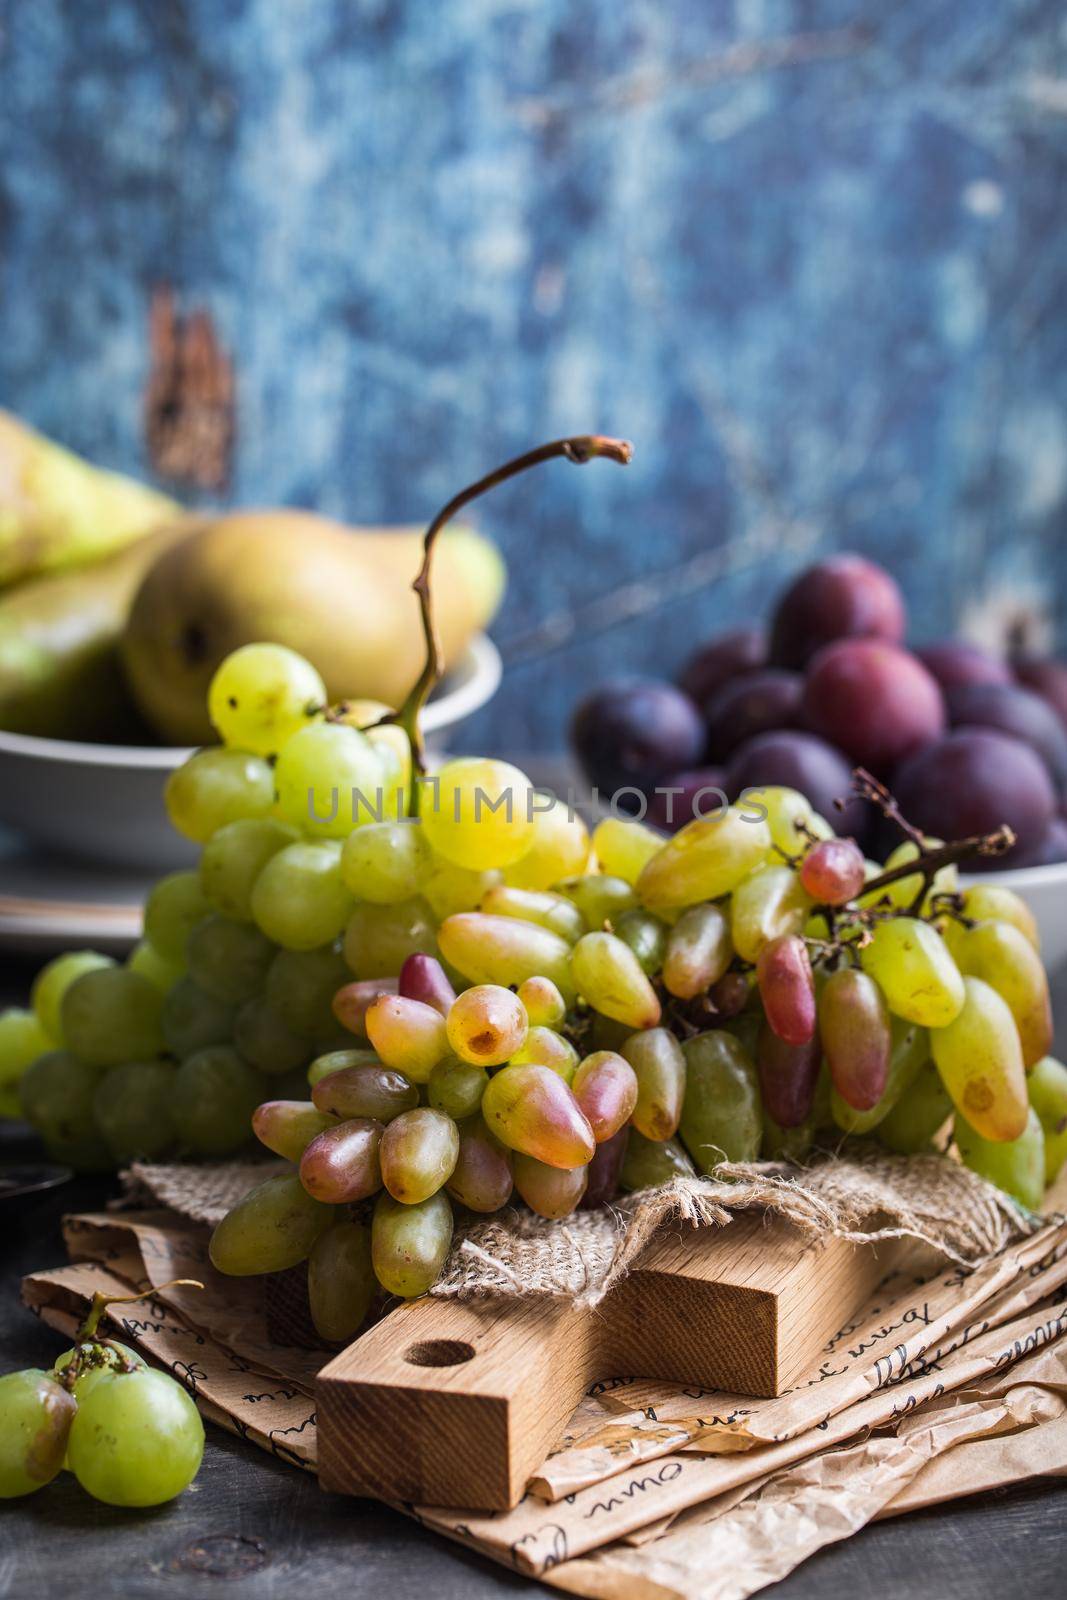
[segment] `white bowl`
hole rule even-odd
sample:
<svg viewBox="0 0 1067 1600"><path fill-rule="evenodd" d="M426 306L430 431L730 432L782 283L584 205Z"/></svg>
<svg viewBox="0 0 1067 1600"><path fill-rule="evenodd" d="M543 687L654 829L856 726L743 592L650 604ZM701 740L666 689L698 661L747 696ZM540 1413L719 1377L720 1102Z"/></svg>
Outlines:
<svg viewBox="0 0 1067 1600"><path fill-rule="evenodd" d="M162 801L166 779L192 752L189 748L115 746L35 737L0 730L0 824L68 857L127 867L162 868L188 864L197 850L172 830ZM496 647L486 635L477 635L423 713L422 726L430 746L491 699L501 681L501 661Z"/></svg>
<svg viewBox="0 0 1067 1600"><path fill-rule="evenodd" d="M961 876L961 885L994 885L1012 890L1025 900L1036 918L1040 930L1042 959L1050 974L1067 961L1067 862L1052 865Z"/></svg>

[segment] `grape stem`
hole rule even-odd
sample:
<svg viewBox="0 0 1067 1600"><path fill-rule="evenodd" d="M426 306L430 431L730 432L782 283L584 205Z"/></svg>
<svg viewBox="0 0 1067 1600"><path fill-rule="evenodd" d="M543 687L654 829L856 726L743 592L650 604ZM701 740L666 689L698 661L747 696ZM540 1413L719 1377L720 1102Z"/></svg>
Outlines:
<svg viewBox="0 0 1067 1600"><path fill-rule="evenodd" d="M438 535L460 510L495 487L537 465L558 457L579 465L601 457L625 466L632 459L633 448L629 442L599 435L571 437L544 444L508 462L458 493L437 513L424 534L422 562L412 587L418 598L426 652L425 663L419 676L399 710L382 718L380 722L397 724L407 733L412 753L412 779L408 810L409 815L417 815L418 780L425 772L424 748L419 723L422 709L442 674L443 666L440 641L434 617L430 582L431 562Z"/></svg>
<svg viewBox="0 0 1067 1600"><path fill-rule="evenodd" d="M919 853L917 857L883 873L865 884L862 893L865 899L894 883L918 874L922 876L923 882L909 910L913 911L922 905L931 884L939 871L946 867L977 856L1001 856L1016 843L1016 837L1010 826L1004 825L993 832L930 848L920 842L922 835L918 836Z"/></svg>
<svg viewBox="0 0 1067 1600"><path fill-rule="evenodd" d="M101 1320L111 1305L134 1303L154 1297L166 1289L178 1286L185 1286L203 1289L205 1284L197 1280L178 1278L139 1293L125 1296L106 1295L98 1291L94 1293L90 1307L75 1336L74 1355L57 1380L69 1391L73 1392L74 1385L87 1365L93 1364L94 1353L102 1347L115 1350L114 1342L106 1338L98 1339L96 1335ZM133 1370L125 1356L117 1351L121 1370Z"/></svg>

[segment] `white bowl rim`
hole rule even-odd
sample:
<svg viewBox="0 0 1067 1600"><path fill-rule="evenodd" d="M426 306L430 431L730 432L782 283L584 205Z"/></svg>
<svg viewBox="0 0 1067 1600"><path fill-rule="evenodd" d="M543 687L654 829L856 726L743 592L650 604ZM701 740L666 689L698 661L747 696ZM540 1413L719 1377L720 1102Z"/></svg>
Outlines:
<svg viewBox="0 0 1067 1600"><path fill-rule="evenodd" d="M1060 886L1067 880L1067 861L1040 866L1019 868L1009 868L979 873L960 872L961 881L967 886L995 883L998 887L1015 888L1024 891Z"/></svg>
<svg viewBox="0 0 1067 1600"><path fill-rule="evenodd" d="M121 769L166 770L179 766L200 747L160 746L145 747L103 744L22 734L0 729L0 753L49 761ZM423 711L421 722L423 733L434 733L473 713L489 701L498 688L502 675L502 661L496 646L487 634L476 634L452 670L459 680L455 686L433 700Z"/></svg>

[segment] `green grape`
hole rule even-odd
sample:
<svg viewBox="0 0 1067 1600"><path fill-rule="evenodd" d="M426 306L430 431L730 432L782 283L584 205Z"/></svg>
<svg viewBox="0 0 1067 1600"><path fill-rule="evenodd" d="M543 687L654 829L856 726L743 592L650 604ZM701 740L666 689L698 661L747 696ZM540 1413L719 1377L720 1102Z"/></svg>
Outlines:
<svg viewBox="0 0 1067 1600"><path fill-rule="evenodd" d="M687 1078L685 1057L675 1036L666 1028L655 1028L631 1034L621 1046L621 1052L636 1074L637 1096L632 1113L633 1127L648 1140L658 1142L671 1138L677 1130L681 1117Z"/></svg>
<svg viewBox="0 0 1067 1600"><path fill-rule="evenodd" d="M923 887L923 874L917 873L899 880L872 894L862 895L857 902L861 905L886 902L900 909L910 908ZM922 900L922 910L927 910L930 905L930 895L954 893L958 886L958 870L953 863L942 868L935 874L929 895ZM920 851L918 843L913 840L905 840L893 850L886 860L883 871L892 871L919 857ZM925 848L937 848L945 842L932 837L924 837Z"/></svg>
<svg viewBox="0 0 1067 1600"><path fill-rule="evenodd" d="M41 1025L35 1012L12 1008L0 1011L0 1089L13 1088L36 1059L54 1048L52 1041Z"/></svg>
<svg viewBox="0 0 1067 1600"><path fill-rule="evenodd" d="M333 1039L339 1029L331 1008L334 995L349 979L350 973L341 955L330 944L309 952L281 951L275 956L267 975L263 999L267 1006L293 1034L309 1039Z"/></svg>
<svg viewBox="0 0 1067 1600"><path fill-rule="evenodd" d="M213 677L208 692L208 711L212 723L225 743L263 756L275 753L327 703L326 687L314 666L293 651L278 644L256 643L241 647L223 660Z"/></svg>
<svg viewBox="0 0 1067 1600"><path fill-rule="evenodd" d="M609 816L599 822L593 832L592 847L603 873L634 885L646 865L660 850L666 841L665 836L639 822Z"/></svg>
<svg viewBox="0 0 1067 1600"><path fill-rule="evenodd" d="M649 980L629 946L609 932L590 932L580 939L571 953L571 971L573 982L590 1006L601 1013L634 1029L653 1027L659 1023L661 1012L660 1002Z"/></svg>
<svg viewBox="0 0 1067 1600"><path fill-rule="evenodd" d="M350 969L360 978L395 977L410 954L437 955L437 935L430 909L425 900L417 896L390 906L357 904L348 921L344 937L344 955Z"/></svg>
<svg viewBox="0 0 1067 1600"><path fill-rule="evenodd" d="M513 1189L513 1154L491 1134L481 1117L475 1116L459 1125L459 1146L456 1164L446 1186L448 1195L471 1210L483 1214L495 1212L508 1203Z"/></svg>
<svg viewBox="0 0 1067 1600"><path fill-rule="evenodd" d="M549 891L524 890L503 884L489 889L482 900L480 909L487 913L517 918L541 925L572 944L586 932L585 918L573 901L560 894Z"/></svg>
<svg viewBox="0 0 1067 1600"><path fill-rule="evenodd" d="M634 1070L624 1057L612 1051L600 1050L586 1056L579 1064L570 1085L573 1094L588 1122L598 1145L608 1141L625 1126L635 1108L638 1096L638 1083Z"/></svg>
<svg viewBox="0 0 1067 1600"><path fill-rule="evenodd" d="M382 1184L380 1149L384 1131L381 1124L371 1118L350 1118L329 1127L309 1142L300 1159L300 1180L305 1190L317 1199L333 1205L354 1203L366 1199L378 1191Z"/></svg>
<svg viewBox="0 0 1067 1600"><path fill-rule="evenodd" d="M446 918L436 933L442 957L469 981L476 984L520 985L528 978L539 975L549 978L565 997L574 997L574 986L570 974L570 948L562 938L537 924L510 917L492 916L482 913L460 913Z"/></svg>
<svg viewBox="0 0 1067 1600"><path fill-rule="evenodd" d="M1056 1058L1049 1056L1035 1065L1027 1080L1029 1101L1041 1121L1045 1138L1045 1182L1050 1185L1056 1178L1067 1156L1067 1068Z"/></svg>
<svg viewBox="0 0 1067 1600"><path fill-rule="evenodd" d="M620 1187L629 1192L659 1187L678 1177L694 1177L696 1170L688 1155L678 1139L672 1138L661 1141L651 1141L632 1127L620 1175Z"/></svg>
<svg viewBox="0 0 1067 1600"><path fill-rule="evenodd" d="M683 1143L701 1173L710 1174L721 1161L740 1162L758 1160L762 1134L762 1110L755 1065L736 1038L722 1030L713 1030L691 1037L682 1046L687 1068L687 1083L679 1129Z"/></svg>
<svg viewBox="0 0 1067 1600"><path fill-rule="evenodd" d="M764 786L747 789L737 806L747 816L758 816L760 808L766 813L765 821L776 849L789 858L803 855L810 843L810 833L820 840L834 837L834 828L817 813L805 796L794 789L782 786Z"/></svg>
<svg viewBox="0 0 1067 1600"><path fill-rule="evenodd" d="M8 1373L0 1378L0 1499L18 1498L35 1492L54 1479L63 1467L71 1425L76 1413L76 1401L51 1375L38 1368Z"/></svg>
<svg viewBox="0 0 1067 1600"><path fill-rule="evenodd" d="M308 1194L295 1173L285 1173L262 1182L242 1198L215 1227L208 1247L212 1265L225 1275L246 1276L284 1271L306 1260L320 1235L330 1226L335 1213Z"/></svg>
<svg viewBox="0 0 1067 1600"><path fill-rule="evenodd" d="M1009 1006L995 990L980 979L965 977L965 1001L955 1021L931 1033L931 1050L944 1083L958 1110L984 1139L1007 1141L1019 1138L1025 1130L1028 1106L1025 1073L1018 1033Z"/></svg>
<svg viewBox="0 0 1067 1600"><path fill-rule="evenodd" d="M95 1121L113 1157L121 1163L136 1159L158 1159L174 1144L174 1130L170 1114L170 1103L175 1087L176 1073L174 1067L158 1062L122 1064L107 1071L96 1088L93 1103Z"/></svg>
<svg viewBox="0 0 1067 1600"><path fill-rule="evenodd" d="M534 1064L549 1067L559 1075L569 1084L572 1080L580 1059L577 1051L568 1039L552 1029L541 1026L533 1026L528 1029L523 1045L511 1056L511 1065Z"/></svg>
<svg viewBox="0 0 1067 1600"><path fill-rule="evenodd" d="M442 1188L451 1176L458 1157L459 1136L456 1124L450 1115L431 1107L419 1107L396 1116L386 1127L380 1144L381 1180L394 1199L409 1205L421 1203Z"/></svg>
<svg viewBox="0 0 1067 1600"><path fill-rule="evenodd" d="M266 817L274 805L274 781L270 765L259 756L232 748L212 747L195 753L170 775L165 786L164 797L170 822L179 833L198 843L205 843L218 829L241 819Z"/></svg>
<svg viewBox="0 0 1067 1600"><path fill-rule="evenodd" d="M861 966L880 985L890 1010L896 1015L925 1027L940 1030L955 1020L964 1004L963 979L943 940L931 925L913 917L895 917L874 925L870 943L860 951Z"/></svg>
<svg viewBox="0 0 1067 1600"><path fill-rule="evenodd" d="M308 1260L308 1292L312 1321L319 1336L329 1343L348 1342L355 1336L367 1318L379 1287L374 1271L371 1248L371 1229L364 1223L348 1219L339 1221L325 1231L315 1243Z"/></svg>
<svg viewBox="0 0 1067 1600"><path fill-rule="evenodd" d="M930 1043L927 1031L899 1018L891 1018L891 1047L888 1073L882 1096L873 1108L863 1111L849 1105L835 1089L831 1092L830 1105L833 1122L846 1133L865 1135L878 1126L913 1082L930 1055Z"/></svg>
<svg viewBox="0 0 1067 1600"><path fill-rule="evenodd" d="M420 801L420 815L427 839L436 853L459 866L480 870L504 868L520 860L534 843L533 792L528 779L521 771L507 762L486 758L463 757L447 762L434 777L424 780Z"/></svg>
<svg viewBox="0 0 1067 1600"><path fill-rule="evenodd" d="M554 1029L564 1022L566 1015L566 1004L558 988L547 978L537 975L527 979L518 985L517 994L524 1007L530 1024Z"/></svg>
<svg viewBox="0 0 1067 1600"><path fill-rule="evenodd" d="M513 1185L532 1211L550 1220L558 1220L569 1216L576 1210L586 1191L589 1180L589 1167L585 1164L569 1170L550 1166L528 1155L518 1154L514 1157Z"/></svg>
<svg viewBox="0 0 1067 1600"><path fill-rule="evenodd" d="M372 1223L372 1261L377 1279L387 1291L403 1298L413 1298L427 1292L435 1283L446 1260L452 1239L453 1221L451 1206L446 1194L441 1190L416 1205L405 1205L384 1191L376 1201Z"/></svg>
<svg viewBox="0 0 1067 1600"><path fill-rule="evenodd" d="M199 987L219 1000L236 1006L254 997L262 990L276 947L255 927L212 914L196 925L189 935L187 954L189 975Z"/></svg>
<svg viewBox="0 0 1067 1600"><path fill-rule="evenodd" d="M550 1165L568 1169L589 1162L596 1150L593 1130L570 1089L559 1074L542 1065L510 1065L500 1070L491 1078L483 1096L481 1110L486 1126L509 1149L534 1156Z"/></svg>
<svg viewBox="0 0 1067 1600"><path fill-rule="evenodd" d="M162 1038L168 1051L179 1060L205 1047L228 1042L234 1029L234 1006L204 991L189 976L180 980L164 999L161 1017Z"/></svg>
<svg viewBox="0 0 1067 1600"><path fill-rule="evenodd" d="M230 1047L216 1045L199 1050L182 1062L175 1075L171 1105L171 1116L179 1140L196 1154L211 1156L231 1155L248 1144L252 1114L262 1097L263 1079Z"/></svg>
<svg viewBox="0 0 1067 1600"><path fill-rule="evenodd" d="M458 1122L478 1112L489 1078L484 1068L453 1057L446 1057L435 1065L428 1080L427 1093L430 1106L454 1119Z"/></svg>
<svg viewBox="0 0 1067 1600"><path fill-rule="evenodd" d="M1045 1159L1043 1127L1036 1111L1030 1107L1022 1135L1010 1141L991 1141L982 1137L961 1114L956 1117L954 1132L955 1140L963 1164L997 1186L1032 1211L1040 1211L1045 1191Z"/></svg>
<svg viewBox="0 0 1067 1600"><path fill-rule="evenodd" d="M284 848L299 841L299 834L295 828L272 818L262 817L231 822L214 833L204 846L199 867L199 880L202 893L212 909L233 921L252 922L252 893L257 879L270 860Z"/></svg>
<svg viewBox="0 0 1067 1600"><path fill-rule="evenodd" d="M276 1099L264 1102L255 1109L252 1118L252 1129L259 1142L271 1151L289 1161L298 1163L310 1142L326 1129L337 1125L338 1118L321 1111L310 1101Z"/></svg>
<svg viewBox="0 0 1067 1600"><path fill-rule="evenodd" d="M647 976L654 977L661 971L666 955L669 930L663 922L651 913L638 907L622 914L613 924L613 931L634 953Z"/></svg>
<svg viewBox="0 0 1067 1600"><path fill-rule="evenodd" d="M251 1066L268 1076L278 1077L303 1068L308 1062L314 1047L304 1038L293 1032L264 1000L257 996L240 1007L233 1021L232 1041L237 1050ZM220 1039L203 1042L208 1043L224 1042L227 1034Z"/></svg>
<svg viewBox="0 0 1067 1600"><path fill-rule="evenodd" d="M371 823L354 830L344 842L341 869L346 888L358 899L378 904L394 904L415 896L431 862L431 852L421 829L414 821Z"/></svg>
<svg viewBox="0 0 1067 1600"><path fill-rule="evenodd" d="M193 927L210 913L211 907L205 897L198 874L192 871L171 873L157 882L147 898L144 914L144 935L165 960L184 963L187 939Z"/></svg>
<svg viewBox="0 0 1067 1600"><path fill-rule="evenodd" d="M901 1094L895 1104L877 1124L876 1135L879 1141L892 1151L901 1154L914 1154L928 1151L934 1137L952 1113L953 1105L934 1062L929 1060L923 1064L913 1082Z"/></svg>
<svg viewBox="0 0 1067 1600"><path fill-rule="evenodd" d="M65 1042L62 1033L61 1012L62 1000L71 983L85 972L116 965L112 958L90 950L68 952L55 958L46 965L35 978L31 992L31 1005L44 1031L53 1042L61 1044Z"/></svg>
<svg viewBox="0 0 1067 1600"><path fill-rule="evenodd" d="M710 903L690 907L683 912L670 931L663 968L663 981L667 991L678 998L692 999L704 993L728 971L734 954L729 922L719 906Z"/></svg>
<svg viewBox="0 0 1067 1600"><path fill-rule="evenodd" d="M769 943L778 937L802 933L813 902L791 867L771 863L758 868L746 877L734 890L731 903L730 925L734 948L743 961L755 962Z"/></svg>
<svg viewBox="0 0 1067 1600"><path fill-rule="evenodd" d="M639 903L633 887L624 879L605 874L591 873L559 881L555 887L578 907L589 931L597 931L609 926L613 927L616 921L628 912L638 909Z"/></svg>
<svg viewBox="0 0 1067 1600"><path fill-rule="evenodd" d="M333 941L343 930L354 905L341 875L341 847L333 840L289 845L271 857L255 882L251 902L254 921L263 934L288 950L309 951Z"/></svg>
<svg viewBox="0 0 1067 1600"><path fill-rule="evenodd" d="M345 840L355 827L385 819L387 799L386 772L379 752L364 734L346 724L322 721L310 724L297 733L281 748L273 773L278 815L317 839Z"/></svg>
<svg viewBox="0 0 1067 1600"><path fill-rule="evenodd" d="M183 1388L167 1374L144 1367L133 1372L116 1372L102 1378L79 1404L68 1438L68 1465L80 1483L95 1499L117 1506L150 1506L164 1503L182 1492L197 1474L203 1454L204 1428L195 1405Z"/></svg>
<svg viewBox="0 0 1067 1600"><path fill-rule="evenodd" d="M106 1344L93 1340L88 1340L65 1352L54 1364L53 1374L59 1377L65 1372L78 1351L82 1352L82 1371L74 1381L72 1391L74 1399L79 1402L88 1394L104 1374L110 1374L121 1368L138 1370L147 1368L147 1364L133 1348L118 1341L110 1340Z"/></svg>
<svg viewBox="0 0 1067 1600"><path fill-rule="evenodd" d="M533 801L533 833L531 845L518 860L504 869L504 880L513 887L537 890L550 888L562 879L580 873L587 863L590 849L589 835L584 821L568 804L545 791L535 790Z"/></svg>
<svg viewBox="0 0 1067 1600"><path fill-rule="evenodd" d="M161 1015L164 998L150 982L139 974L120 967L108 967L83 973L68 988L62 1001L61 1020L63 1034L72 1052L91 1065L109 1066L152 1057L162 1049Z"/></svg>
<svg viewBox="0 0 1067 1600"><path fill-rule="evenodd" d="M171 961L160 954L148 940L141 940L131 952L126 961L127 968L147 979L161 994L166 995L185 974L185 963Z"/></svg>
<svg viewBox="0 0 1067 1600"><path fill-rule="evenodd" d="M449 1052L445 1020L436 1008L423 1002L396 995L381 995L368 1008L365 1019L369 1039L379 1058L386 1066L402 1072L413 1082L426 1083L435 1064Z"/></svg>
<svg viewBox="0 0 1067 1600"><path fill-rule="evenodd" d="M477 909L487 893L501 883L502 875L499 870L480 871L457 865L431 853L430 865L423 875L421 883L421 893L437 921L454 914Z"/></svg>
<svg viewBox="0 0 1067 1600"><path fill-rule="evenodd" d="M358 1117L370 1118L385 1124L401 1113L414 1108L419 1102L419 1089L402 1074L382 1066L372 1052L354 1050L332 1052L313 1063L308 1075L312 1088L312 1099L317 1108L343 1119Z"/></svg>
<svg viewBox="0 0 1067 1600"><path fill-rule="evenodd" d="M732 893L750 872L768 860L772 847L771 833L767 823L732 806L723 815L691 821L663 845L662 849L646 864L635 888L646 908L657 911L696 904Z"/></svg>
<svg viewBox="0 0 1067 1600"><path fill-rule="evenodd" d="M100 1079L99 1070L65 1051L55 1050L39 1056L24 1073L19 1085L22 1108L27 1119L50 1144L73 1144L92 1139L97 1132L92 1102Z"/></svg>
<svg viewBox="0 0 1067 1600"><path fill-rule="evenodd" d="M811 1152L816 1134L816 1124L814 1114L796 1126L787 1128L777 1124L764 1107L761 1149L761 1159L803 1165Z"/></svg>
<svg viewBox="0 0 1067 1600"><path fill-rule="evenodd" d="M528 1030L528 1019L522 1002L513 991L496 984L474 985L457 996L448 1012L446 1027L448 1045L461 1060L485 1067L498 1066L509 1060L522 1045Z"/></svg>
<svg viewBox="0 0 1067 1600"><path fill-rule="evenodd" d="M1036 950L1040 950L1040 934L1035 916L1023 899L1013 891L993 884L981 883L967 888L961 894L963 915L976 922L991 920L1006 922L1018 929ZM956 944L966 931L964 924L951 917L946 917L944 936L954 956Z"/></svg>
<svg viewBox="0 0 1067 1600"><path fill-rule="evenodd" d="M1048 980L1041 958L1023 932L1006 921L988 919L960 932L952 951L962 973L981 979L997 991L1009 1006L1018 1030L1025 1067L1031 1068L1048 1053L1053 1041L1053 1022Z"/></svg>

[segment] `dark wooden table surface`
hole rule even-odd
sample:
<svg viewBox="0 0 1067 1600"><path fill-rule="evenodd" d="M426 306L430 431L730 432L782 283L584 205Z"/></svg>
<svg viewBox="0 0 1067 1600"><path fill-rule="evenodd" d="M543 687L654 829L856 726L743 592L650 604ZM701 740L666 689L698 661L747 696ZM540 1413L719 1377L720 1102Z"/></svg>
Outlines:
<svg viewBox="0 0 1067 1600"><path fill-rule="evenodd" d="M91 1501L68 1474L28 1500L0 1503L0 1600L57 1600L90 1592L126 1600L201 1600L223 1593L246 1600L287 1600L295 1595L344 1594L347 1600L383 1595L390 1600L453 1600L533 1592L532 1583L456 1547L375 1503L323 1494L315 1481L210 1424L203 1466L192 1488L176 1501L155 1511L117 1510ZM882 1600L985 1600L1019 1592L1038 1600L1067 1592L1067 1481L1044 1480L879 1524L809 1560L772 1592L783 1600L852 1600L871 1594ZM81 1179L51 1197L13 1228L0 1210L0 1371L51 1364L64 1342L22 1307L17 1294L23 1274L65 1260L58 1225L63 1211L99 1208L117 1187L106 1180ZM0 957L0 1003L23 1003L34 966ZM0 1161L40 1154L26 1130L0 1123Z"/></svg>

